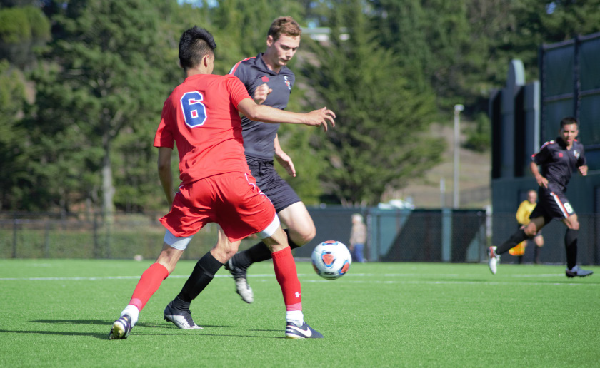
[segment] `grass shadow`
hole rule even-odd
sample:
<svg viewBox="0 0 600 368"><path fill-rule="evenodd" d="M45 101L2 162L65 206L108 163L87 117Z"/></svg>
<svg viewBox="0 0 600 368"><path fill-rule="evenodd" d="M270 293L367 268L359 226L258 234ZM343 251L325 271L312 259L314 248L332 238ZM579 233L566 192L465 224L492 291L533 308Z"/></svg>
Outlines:
<svg viewBox="0 0 600 368"><path fill-rule="evenodd" d="M110 327L114 321L110 320L82 320L67 319L63 320L31 320L30 323L43 323L65 325L99 325L106 326L107 333L87 332L59 331L27 330L10 330L0 329L0 333L36 334L47 335L82 336L88 336L100 339L108 339ZM188 334L181 332L175 332L181 330L170 323L160 323L138 322L135 327L135 335L142 336L191 336L192 333ZM271 336L242 335L215 333L208 333L206 328L230 328L233 326L217 325L208 325L204 324L202 330L198 329L192 335L196 336L229 337L256 338L273 338L277 339L285 337ZM175 333L153 333L149 331L139 330L139 327L154 329L158 328L172 331ZM251 329L247 331L266 332L281 332L281 330Z"/></svg>

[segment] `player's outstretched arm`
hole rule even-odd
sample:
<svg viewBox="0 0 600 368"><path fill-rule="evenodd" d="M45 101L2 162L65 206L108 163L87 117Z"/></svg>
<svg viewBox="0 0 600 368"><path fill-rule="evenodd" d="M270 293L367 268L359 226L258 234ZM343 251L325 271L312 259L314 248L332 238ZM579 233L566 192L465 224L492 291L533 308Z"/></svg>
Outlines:
<svg viewBox="0 0 600 368"><path fill-rule="evenodd" d="M251 120L269 123L278 123L301 124L312 126L323 126L326 131L329 124L335 127L335 113L324 107L318 110L315 110L308 113L299 113L289 112L263 105L258 105L251 99L247 98L238 103L238 110Z"/></svg>

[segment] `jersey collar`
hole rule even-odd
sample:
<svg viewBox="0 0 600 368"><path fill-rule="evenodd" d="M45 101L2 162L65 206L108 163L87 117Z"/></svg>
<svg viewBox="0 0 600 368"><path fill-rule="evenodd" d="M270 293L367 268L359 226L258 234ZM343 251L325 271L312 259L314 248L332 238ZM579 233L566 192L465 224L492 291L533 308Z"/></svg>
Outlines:
<svg viewBox="0 0 600 368"><path fill-rule="evenodd" d="M287 66L283 66L278 73L268 68L266 64L263 59L263 57L264 53L259 53L255 59L255 64L254 62L255 67L256 67L263 72L270 74L275 76L281 74L285 74L286 69L287 71Z"/></svg>

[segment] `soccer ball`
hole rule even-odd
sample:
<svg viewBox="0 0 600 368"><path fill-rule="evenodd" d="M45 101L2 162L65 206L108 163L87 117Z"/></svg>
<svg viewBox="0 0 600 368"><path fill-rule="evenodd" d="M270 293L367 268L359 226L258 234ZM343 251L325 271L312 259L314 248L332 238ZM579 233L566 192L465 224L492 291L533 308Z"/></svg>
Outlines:
<svg viewBox="0 0 600 368"><path fill-rule="evenodd" d="M314 269L317 274L325 279L332 280L339 278L347 273L351 264L351 254L345 245L341 242L332 240L328 240L320 243L315 248L312 253L311 258Z"/></svg>

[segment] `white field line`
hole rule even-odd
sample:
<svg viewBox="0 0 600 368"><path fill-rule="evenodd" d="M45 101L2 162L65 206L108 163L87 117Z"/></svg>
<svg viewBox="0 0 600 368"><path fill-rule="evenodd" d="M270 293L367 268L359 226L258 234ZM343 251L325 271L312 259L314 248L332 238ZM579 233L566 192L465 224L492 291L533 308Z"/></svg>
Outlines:
<svg viewBox="0 0 600 368"><path fill-rule="evenodd" d="M487 281L440 280L401 280L405 277L433 276L427 275L410 273L386 274L360 273L362 274L349 274L344 277L344 282L359 283L400 284L418 284L441 285L508 285L517 286L517 285L528 286L598 286L598 284L562 282L547 283L535 282ZM44 277L0 278L0 282L5 281L93 281L116 280L138 280L141 276L103 276L101 277ZM301 282L314 283L330 283L333 281L318 278L315 274L299 274L298 276L302 278ZM249 278L258 279L253 282L265 282L274 280L274 274L257 274L253 275L248 275ZM541 274L539 275L511 275L510 277L517 278L540 277L564 277L564 274ZM438 277L443 278L470 277L478 277L482 275L468 274L439 274ZM172 275L168 278L188 278L190 275ZM229 275L215 275L216 278L227 278L232 277ZM391 278L388 280L372 280L373 277ZM316 279L306 279L303 277L316 277Z"/></svg>

